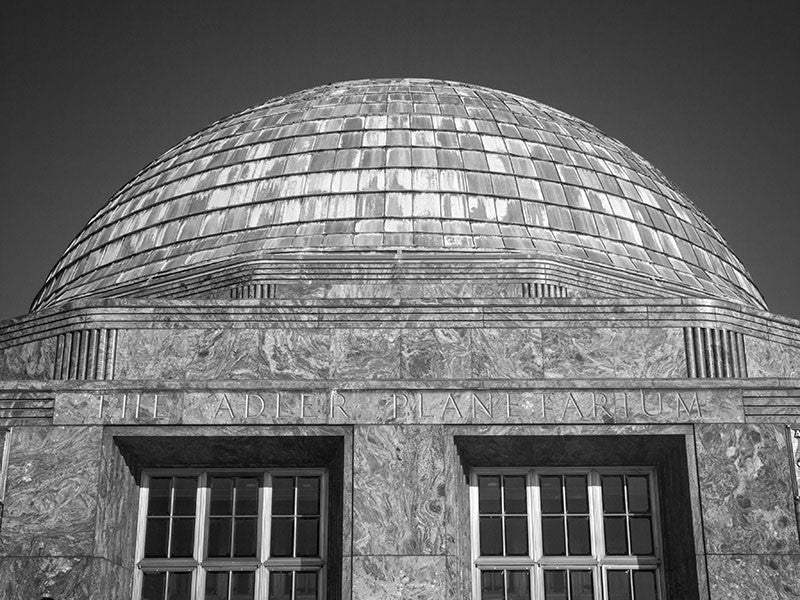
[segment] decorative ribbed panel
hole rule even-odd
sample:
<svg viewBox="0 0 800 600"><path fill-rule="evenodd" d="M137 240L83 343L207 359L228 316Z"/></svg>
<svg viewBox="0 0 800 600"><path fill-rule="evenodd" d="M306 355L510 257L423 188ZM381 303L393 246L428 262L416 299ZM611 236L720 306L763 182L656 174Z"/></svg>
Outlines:
<svg viewBox="0 0 800 600"><path fill-rule="evenodd" d="M108 380L113 379L117 336L117 329L88 329L59 334L56 339L56 354L53 378L65 380Z"/></svg>
<svg viewBox="0 0 800 600"><path fill-rule="evenodd" d="M275 297L275 284L256 284L247 284L234 287L230 289L230 299L270 299Z"/></svg>
<svg viewBox="0 0 800 600"><path fill-rule="evenodd" d="M564 298L568 297L568 293L567 288L559 285L540 282L527 282L522 284L522 296L525 298Z"/></svg>
<svg viewBox="0 0 800 600"><path fill-rule="evenodd" d="M691 378L742 378L747 377L746 361L743 334L723 329L699 327L684 327L684 333L688 375Z"/></svg>

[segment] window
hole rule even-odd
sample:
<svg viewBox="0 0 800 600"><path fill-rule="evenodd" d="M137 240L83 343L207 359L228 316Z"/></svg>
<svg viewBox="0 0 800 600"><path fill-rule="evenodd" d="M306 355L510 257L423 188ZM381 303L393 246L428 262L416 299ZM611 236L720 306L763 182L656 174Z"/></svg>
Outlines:
<svg viewBox="0 0 800 600"><path fill-rule="evenodd" d="M254 600L261 597L270 600L320 600L325 597L326 499L326 472L319 470L276 470L151 471L144 474L141 490L135 590L134 600Z"/></svg>
<svg viewBox="0 0 800 600"><path fill-rule="evenodd" d="M643 468L621 468L497 469L481 468L472 470L470 497L472 528L473 580L474 597L483 600L653 600L663 598L660 566L661 559L654 471Z"/></svg>

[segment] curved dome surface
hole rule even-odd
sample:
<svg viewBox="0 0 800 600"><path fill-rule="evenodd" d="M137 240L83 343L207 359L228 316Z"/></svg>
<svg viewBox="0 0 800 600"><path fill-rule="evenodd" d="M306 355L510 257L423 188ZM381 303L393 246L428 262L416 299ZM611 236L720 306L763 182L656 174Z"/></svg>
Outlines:
<svg viewBox="0 0 800 600"><path fill-rule="evenodd" d="M115 289L139 285L145 297L148 280L182 274L208 264L262 259L291 252L346 250L505 251L580 261L700 294L765 308L764 301L743 266L708 219L652 165L621 143L581 120L534 101L484 87L436 80L396 79L353 81L322 86L277 98L214 123L163 154L128 183L91 220L55 265L33 305L34 309L86 296L114 296Z"/></svg>

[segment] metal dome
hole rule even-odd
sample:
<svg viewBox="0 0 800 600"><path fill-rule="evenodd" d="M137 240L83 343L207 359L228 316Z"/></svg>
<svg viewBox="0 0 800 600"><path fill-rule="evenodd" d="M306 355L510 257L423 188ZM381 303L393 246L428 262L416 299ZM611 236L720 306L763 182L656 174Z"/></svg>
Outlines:
<svg viewBox="0 0 800 600"><path fill-rule="evenodd" d="M643 278L700 295L766 307L745 269L707 218L652 165L621 143L583 121L529 99L478 86L436 80L392 79L353 81L322 86L272 100L222 120L181 142L144 169L89 221L52 270L33 305L35 309L83 297L113 297L123 287L145 297L151 279L183 276L193 269L217 263L246 262L299 252L417 250L521 253L599 265L625 276Z"/></svg>

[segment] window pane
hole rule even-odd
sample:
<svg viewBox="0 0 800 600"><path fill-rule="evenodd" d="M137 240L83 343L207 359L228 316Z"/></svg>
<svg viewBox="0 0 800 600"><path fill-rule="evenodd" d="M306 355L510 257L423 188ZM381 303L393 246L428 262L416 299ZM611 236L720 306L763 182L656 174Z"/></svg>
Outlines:
<svg viewBox="0 0 800 600"><path fill-rule="evenodd" d="M513 556L520 556L528 554L528 542L527 517L507 517L505 522L506 528L506 555Z"/></svg>
<svg viewBox="0 0 800 600"><path fill-rule="evenodd" d="M235 518L234 541L234 557L256 557L257 527L257 518L253 517L248 517L244 518Z"/></svg>
<svg viewBox="0 0 800 600"><path fill-rule="evenodd" d="M273 515L294 515L294 477L274 477L272 483L272 492L273 498L272 503L273 511Z"/></svg>
<svg viewBox="0 0 800 600"><path fill-rule="evenodd" d="M561 476L542 476L539 481L541 500L541 507L544 514L562 513L563 509L561 480Z"/></svg>
<svg viewBox="0 0 800 600"><path fill-rule="evenodd" d="M197 479L193 477L175 477L175 486L173 512L174 515L195 515L196 499Z"/></svg>
<svg viewBox="0 0 800 600"><path fill-rule="evenodd" d="M586 476L565 476L566 503L566 508L568 513L588 513L588 501Z"/></svg>
<svg viewBox="0 0 800 600"><path fill-rule="evenodd" d="M570 582L570 592L571 600L591 600L594 598L593 587L593 579L591 571L571 571L569 572Z"/></svg>
<svg viewBox="0 0 800 600"><path fill-rule="evenodd" d="M481 571L481 600L505 600L505 595L504 576L503 571Z"/></svg>
<svg viewBox="0 0 800 600"><path fill-rule="evenodd" d="M236 488L236 514L244 516L255 516L258 512L258 501L259 481L255 478L238 478Z"/></svg>
<svg viewBox="0 0 800 600"><path fill-rule="evenodd" d="M645 476L630 476L627 478L628 492L628 508L630 513L646 513L650 511L649 500L648 478Z"/></svg>
<svg viewBox="0 0 800 600"><path fill-rule="evenodd" d="M269 589L268 600L291 600L292 594L292 572L270 572L269 579Z"/></svg>
<svg viewBox="0 0 800 600"><path fill-rule="evenodd" d="M297 483L298 493L298 514L303 515L319 515L320 481L319 477L298 477Z"/></svg>
<svg viewBox="0 0 800 600"><path fill-rule="evenodd" d="M210 487L210 515L232 515L233 482L233 478L225 477L212 477Z"/></svg>
<svg viewBox="0 0 800 600"><path fill-rule="evenodd" d="M482 514L497 514L501 513L501 503L500 480L500 476L482 476L478 478L479 480L479 512Z"/></svg>
<svg viewBox="0 0 800 600"><path fill-rule="evenodd" d="M604 521L605 539L606 553L610 555L623 555L627 554L627 542L626 521L625 517L605 517Z"/></svg>
<svg viewBox="0 0 800 600"><path fill-rule="evenodd" d="M232 579L231 600L253 600L255 591L255 572L232 572Z"/></svg>
<svg viewBox="0 0 800 600"><path fill-rule="evenodd" d="M649 555L653 554L653 547L652 538L650 517L630 517L630 523L631 554L636 555Z"/></svg>
<svg viewBox="0 0 800 600"><path fill-rule="evenodd" d="M528 571L507 571L507 600L530 600L531 596L530 591L530 575Z"/></svg>
<svg viewBox="0 0 800 600"><path fill-rule="evenodd" d="M145 557L152 558L163 557L167 557L167 549L169 525L170 522L168 518L147 518L145 546Z"/></svg>
<svg viewBox="0 0 800 600"><path fill-rule="evenodd" d="M634 600L657 600L655 573L652 571L633 571Z"/></svg>
<svg viewBox="0 0 800 600"><path fill-rule="evenodd" d="M503 551L502 540L502 528L501 517L480 517L479 526L480 552L482 556L495 556L502 555Z"/></svg>
<svg viewBox="0 0 800 600"><path fill-rule="evenodd" d="M191 587L192 575L191 573L183 572L178 573L170 572L168 575L167 596L168 600L191 600Z"/></svg>
<svg viewBox="0 0 800 600"><path fill-rule="evenodd" d="M545 600L568 600L567 589L567 575L566 571L550 570L546 570L544 574Z"/></svg>
<svg viewBox="0 0 800 600"><path fill-rule="evenodd" d="M565 550L564 521L563 517L544 517L542 520L542 534L543 550L544 554L550 556L559 555L565 555Z"/></svg>
<svg viewBox="0 0 800 600"><path fill-rule="evenodd" d="M148 516L165 515L169 515L170 493L171 477L154 477L150 479L149 491L148 510Z"/></svg>
<svg viewBox="0 0 800 600"><path fill-rule="evenodd" d="M613 475L615 476L602 476L602 483L603 509L605 513L625 513L623 490L623 480L622 476Z"/></svg>
<svg viewBox="0 0 800 600"><path fill-rule="evenodd" d="M143 585L142 600L165 600L164 598L166 585L166 573L163 572L159 573L143 573Z"/></svg>
<svg viewBox="0 0 800 600"><path fill-rule="evenodd" d="M271 549L270 554L274 557L288 557L293 555L293 518L273 518L271 525Z"/></svg>
<svg viewBox="0 0 800 600"><path fill-rule="evenodd" d="M229 573L225 572L207 572L206 576L205 593L205 600L228 600L228 583Z"/></svg>
<svg viewBox="0 0 800 600"><path fill-rule="evenodd" d="M213 518L209 519L208 547L208 557L229 557L231 550L231 519L227 517L221 518Z"/></svg>
<svg viewBox="0 0 800 600"><path fill-rule="evenodd" d="M508 514L527 514L526 487L524 476L508 476L504 478L504 489L505 511Z"/></svg>
<svg viewBox="0 0 800 600"><path fill-rule="evenodd" d="M307 517L297 518L297 531L296 556L301 557L314 557L319 556L318 538L319 524L319 518L315 517L309 518Z"/></svg>
<svg viewBox="0 0 800 600"><path fill-rule="evenodd" d="M569 555L590 555L591 551L589 521L589 517L568 517L567 522L569 549Z"/></svg>
<svg viewBox="0 0 800 600"><path fill-rule="evenodd" d="M316 572L297 572L295 575L295 600L317 600L317 584L318 576Z"/></svg>
<svg viewBox="0 0 800 600"><path fill-rule="evenodd" d="M190 557L193 555L194 535L194 526L195 522L194 518L176 518L172 520L172 537L170 545L170 557L176 558L179 557Z"/></svg>
<svg viewBox="0 0 800 600"><path fill-rule="evenodd" d="M615 570L607 572L607 581L609 597L609 600L631 600L629 576L629 571L625 570Z"/></svg>

